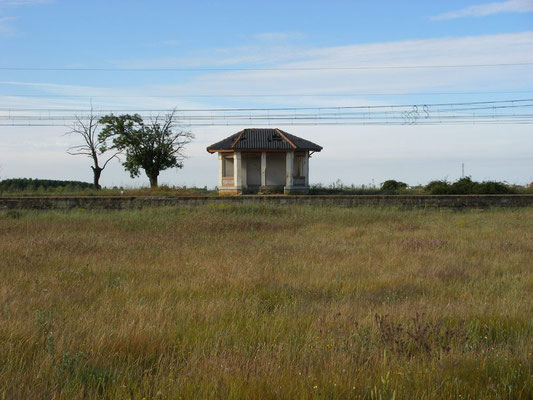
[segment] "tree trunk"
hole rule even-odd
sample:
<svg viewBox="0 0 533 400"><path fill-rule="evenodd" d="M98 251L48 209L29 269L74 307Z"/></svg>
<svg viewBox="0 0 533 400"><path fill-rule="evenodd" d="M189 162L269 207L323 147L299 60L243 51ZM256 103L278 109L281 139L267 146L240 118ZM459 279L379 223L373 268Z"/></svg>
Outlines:
<svg viewBox="0 0 533 400"><path fill-rule="evenodd" d="M99 180L103 169L99 167L91 167L93 170L93 175L94 181L93 179L94 188L98 190L102 188L101 187L99 184Z"/></svg>
<svg viewBox="0 0 533 400"><path fill-rule="evenodd" d="M156 188L158 185L158 173L154 174L152 174L148 175L150 183L150 187L152 188Z"/></svg>

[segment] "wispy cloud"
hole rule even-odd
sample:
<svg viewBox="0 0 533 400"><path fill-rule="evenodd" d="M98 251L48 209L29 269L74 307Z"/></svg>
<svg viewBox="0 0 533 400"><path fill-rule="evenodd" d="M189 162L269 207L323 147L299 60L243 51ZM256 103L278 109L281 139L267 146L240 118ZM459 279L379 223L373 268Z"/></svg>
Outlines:
<svg viewBox="0 0 533 400"><path fill-rule="evenodd" d="M278 45L262 46L260 51L253 47L237 47L208 52L210 57L155 60L129 60L119 65L126 67L134 65L139 68L178 68L186 66L205 68L216 67L265 66L279 68L278 70L223 71L197 74L187 81L164 83L157 89L178 95L193 93L227 94L244 95L252 93L264 94L303 93L307 94L348 93L361 93L364 100L364 93L402 93L445 90L454 91L477 90L481 88L495 90L513 90L533 86L533 80L525 71L530 70L529 65L505 68L407 68L401 69L373 68L387 66L405 66L483 64L516 63L533 63L533 32L519 33L373 43L342 46L307 48L291 46L289 51L283 51ZM338 68L355 66L366 68L357 70L343 70ZM325 98L316 98L315 101L326 102ZM321 70L322 67L333 67L333 70ZM301 67L305 70L293 70Z"/></svg>
<svg viewBox="0 0 533 400"><path fill-rule="evenodd" d="M95 87L47 83L2 81L0 85L18 86L36 90L39 94L70 95L99 98L116 98L116 103L122 103L129 97L129 103L168 104L180 97L204 103L198 98L214 96L248 96L246 101L265 102L265 98L253 98L253 95L280 96L275 99L276 103L326 103L328 94L347 94L360 93L357 102L364 101L368 103L371 98L365 98L365 93L389 93L400 94L430 91L515 90L533 87L533 78L530 66L471 68L382 68L395 67L499 64L503 62L520 64L533 62L533 31L519 33L372 43L342 46L307 48L292 47L290 57L280 51L277 45L263 46L261 55L252 48L235 47L210 52L212 56L195 65L190 59L134 60L122 63L124 67L149 68L179 68L184 66L215 67L226 65L240 67L236 60L251 66L263 66L263 60L269 60L269 65L277 69L267 70L199 71L185 78L170 78L158 83L137 82L128 88ZM364 68L355 70L341 68L354 66ZM304 94L303 98L295 98L295 94ZM343 102L356 101L345 98ZM315 95L324 97L310 98Z"/></svg>
<svg viewBox="0 0 533 400"><path fill-rule="evenodd" d="M431 17L434 20L445 20L468 17L481 17L503 13L524 13L533 12L533 0L505 0L507 1L494 2L471 6L458 10L445 13Z"/></svg>
<svg viewBox="0 0 533 400"><path fill-rule="evenodd" d="M0 0L0 7L5 6L17 6L32 5L39 4L48 3L51 1L49 0Z"/></svg>
<svg viewBox="0 0 533 400"><path fill-rule="evenodd" d="M275 42L292 40L305 38L304 33L291 31L289 32L266 32L253 35L253 38L257 39L261 41L270 42Z"/></svg>
<svg viewBox="0 0 533 400"><path fill-rule="evenodd" d="M11 36L15 33L10 23L13 19L14 21L15 17L0 17L0 37L4 36Z"/></svg>
<svg viewBox="0 0 533 400"><path fill-rule="evenodd" d="M168 39L170 40L163 40L151 42L146 42L141 44L143 47L150 48L173 47L175 47L180 45L184 42L180 40Z"/></svg>
<svg viewBox="0 0 533 400"><path fill-rule="evenodd" d="M49 3L53 0L0 0L0 14L3 13L3 10L9 9L14 7ZM16 18L12 16L5 16L0 15L0 37L7 37L15 35L15 30L10 22L16 19Z"/></svg>

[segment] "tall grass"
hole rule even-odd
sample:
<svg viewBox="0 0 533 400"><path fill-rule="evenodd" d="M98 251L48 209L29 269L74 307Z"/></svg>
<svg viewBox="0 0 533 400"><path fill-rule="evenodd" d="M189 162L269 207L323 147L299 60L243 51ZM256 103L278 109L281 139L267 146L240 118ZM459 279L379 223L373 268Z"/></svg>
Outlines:
<svg viewBox="0 0 533 400"><path fill-rule="evenodd" d="M306 399L310 398L415 399L461 398L530 399L533 392L533 209L453 212L364 208L329 208L219 204L196 208L149 209L140 211L2 212L0 218L0 398L9 399L164 399L195 398Z"/></svg>

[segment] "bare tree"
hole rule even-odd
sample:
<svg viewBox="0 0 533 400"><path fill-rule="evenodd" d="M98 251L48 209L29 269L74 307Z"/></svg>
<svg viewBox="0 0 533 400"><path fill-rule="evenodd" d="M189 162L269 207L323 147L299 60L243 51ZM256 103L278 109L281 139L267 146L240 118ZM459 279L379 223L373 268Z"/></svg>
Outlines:
<svg viewBox="0 0 533 400"><path fill-rule="evenodd" d="M75 115L75 122L72 124L71 129L67 134L72 135L76 135L81 138L83 143L79 145L71 146L66 152L71 155L83 155L92 159L93 164L91 168L93 171L93 181L95 189L100 189L99 180L102 172L110 161L118 155L120 151L115 152L111 157L105 159L104 163L100 166L100 158L107 150L105 143L105 139L98 138L100 127L99 118L93 114L92 107L88 118L82 118Z"/></svg>

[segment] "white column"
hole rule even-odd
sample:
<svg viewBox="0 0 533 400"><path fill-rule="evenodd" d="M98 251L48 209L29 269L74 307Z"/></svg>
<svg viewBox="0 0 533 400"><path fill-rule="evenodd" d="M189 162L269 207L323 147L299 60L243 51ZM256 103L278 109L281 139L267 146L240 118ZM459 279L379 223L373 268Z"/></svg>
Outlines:
<svg viewBox="0 0 533 400"><path fill-rule="evenodd" d="M245 157L243 158L241 154L241 185L243 188L247 188L248 187L247 182L247 158Z"/></svg>
<svg viewBox="0 0 533 400"><path fill-rule="evenodd" d="M223 165L224 161L222 153L219 152L218 154L219 168L219 183L218 185L219 189L222 187L223 183Z"/></svg>
<svg viewBox="0 0 533 400"><path fill-rule="evenodd" d="M306 152L306 155L303 161L304 164L303 169L304 174L305 178L305 186L308 187L309 185L309 152Z"/></svg>
<svg viewBox="0 0 533 400"><path fill-rule="evenodd" d="M242 180L241 176L242 174L241 157L241 153L239 152L235 152L233 153L234 161L234 185L235 189L242 189Z"/></svg>
<svg viewBox="0 0 533 400"><path fill-rule="evenodd" d="M292 188L293 186L294 165L294 152L287 152L286 155L286 188Z"/></svg>
<svg viewBox="0 0 533 400"><path fill-rule="evenodd" d="M261 155L261 185L262 187L266 187L266 152L262 152Z"/></svg>

